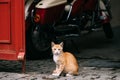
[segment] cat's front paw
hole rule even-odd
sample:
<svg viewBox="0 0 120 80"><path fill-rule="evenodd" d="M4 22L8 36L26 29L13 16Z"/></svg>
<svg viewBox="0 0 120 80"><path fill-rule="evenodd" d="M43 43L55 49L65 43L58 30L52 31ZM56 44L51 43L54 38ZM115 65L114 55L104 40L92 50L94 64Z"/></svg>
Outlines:
<svg viewBox="0 0 120 80"><path fill-rule="evenodd" d="M53 76L58 76L60 75L56 73L52 73Z"/></svg>
<svg viewBox="0 0 120 80"><path fill-rule="evenodd" d="M70 74L66 74L67 77L72 77L74 75Z"/></svg>
<svg viewBox="0 0 120 80"><path fill-rule="evenodd" d="M53 70L53 74L54 72L56 75L57 71L58 70Z"/></svg>

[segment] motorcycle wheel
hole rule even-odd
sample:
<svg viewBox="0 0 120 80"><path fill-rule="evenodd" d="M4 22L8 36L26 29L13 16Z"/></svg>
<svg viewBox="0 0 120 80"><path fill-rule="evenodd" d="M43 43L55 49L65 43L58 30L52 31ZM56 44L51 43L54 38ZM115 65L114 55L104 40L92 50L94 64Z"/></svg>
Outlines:
<svg viewBox="0 0 120 80"><path fill-rule="evenodd" d="M112 39L114 35L112 30L111 25L110 23L104 23L103 26L103 30L105 34L105 35L107 38Z"/></svg>
<svg viewBox="0 0 120 80"><path fill-rule="evenodd" d="M26 36L27 36L26 42L27 44L27 56L26 54L27 59L39 59L50 58L51 57L51 53L49 52L51 52L50 45L51 42L49 38L47 33L39 29L39 26L36 27L35 25L35 27L31 26L29 30L30 31L28 31Z"/></svg>

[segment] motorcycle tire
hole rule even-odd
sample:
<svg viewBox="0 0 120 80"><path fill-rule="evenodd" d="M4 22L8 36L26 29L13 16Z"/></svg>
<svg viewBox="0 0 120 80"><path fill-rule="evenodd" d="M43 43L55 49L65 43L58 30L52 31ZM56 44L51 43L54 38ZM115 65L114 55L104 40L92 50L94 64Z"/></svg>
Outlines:
<svg viewBox="0 0 120 80"><path fill-rule="evenodd" d="M48 34L44 32L39 30L40 29L35 30L35 27L31 26L27 32L26 39L26 46L27 50L26 57L28 59L41 59L50 58L51 56L51 51L50 46L51 48L50 43L51 43L49 37L48 39Z"/></svg>
<svg viewBox="0 0 120 80"><path fill-rule="evenodd" d="M114 35L112 29L111 24L109 23L104 23L103 26L103 30L105 34L105 35L108 39L112 39Z"/></svg>

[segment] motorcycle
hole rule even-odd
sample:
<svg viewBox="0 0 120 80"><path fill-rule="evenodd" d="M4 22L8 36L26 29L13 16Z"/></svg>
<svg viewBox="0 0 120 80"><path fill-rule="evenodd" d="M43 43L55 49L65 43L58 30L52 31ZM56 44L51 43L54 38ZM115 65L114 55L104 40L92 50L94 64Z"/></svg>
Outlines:
<svg viewBox="0 0 120 80"><path fill-rule="evenodd" d="M28 4L30 4L26 6L26 19L27 35L26 35L28 38L27 43L26 41L28 47L27 48L29 52L30 53L39 52L41 56L42 55L46 55L44 52L50 49L50 47L51 41L59 39L59 37L63 36L64 38L70 36L80 36L82 31L86 31L91 32L98 29L98 28L102 28L107 38L111 38L113 37L113 33L110 22L112 18L112 15L110 9L110 0L30 0L30 3L28 0ZM35 54L31 54L29 55L33 55Z"/></svg>

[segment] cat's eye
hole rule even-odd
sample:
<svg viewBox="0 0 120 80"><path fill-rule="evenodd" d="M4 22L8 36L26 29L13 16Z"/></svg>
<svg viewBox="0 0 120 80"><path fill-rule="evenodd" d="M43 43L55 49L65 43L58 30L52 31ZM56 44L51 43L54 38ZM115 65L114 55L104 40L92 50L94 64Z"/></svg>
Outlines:
<svg viewBox="0 0 120 80"><path fill-rule="evenodd" d="M55 48L54 50L56 50Z"/></svg>
<svg viewBox="0 0 120 80"><path fill-rule="evenodd" d="M60 50L59 48L58 50Z"/></svg>

